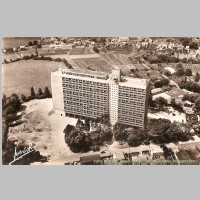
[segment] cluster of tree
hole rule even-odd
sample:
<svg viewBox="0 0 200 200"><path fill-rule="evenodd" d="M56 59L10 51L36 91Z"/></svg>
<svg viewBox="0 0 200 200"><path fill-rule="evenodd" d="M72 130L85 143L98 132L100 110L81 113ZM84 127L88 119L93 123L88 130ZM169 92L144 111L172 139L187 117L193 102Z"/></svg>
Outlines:
<svg viewBox="0 0 200 200"><path fill-rule="evenodd" d="M197 64L200 64L200 59L196 59L191 57L189 58L184 58L179 60L183 63Z"/></svg>
<svg viewBox="0 0 200 200"><path fill-rule="evenodd" d="M45 89L44 93L43 93L41 88L39 88L37 93L36 94L33 87L31 87L31 94L30 96L26 96L23 94L22 93L21 98L23 102L27 102L34 99L40 99L51 98L52 96L48 88L49 87L45 87Z"/></svg>
<svg viewBox="0 0 200 200"><path fill-rule="evenodd" d="M119 141L123 141L127 142L130 146L138 146L142 144L146 144L147 145L151 142L155 143L156 144L161 144L173 142L174 143L180 141L187 141L191 139L192 134L188 132L181 129L181 124L176 122L171 123L171 121L167 119L150 119L149 123L145 129L129 127L128 129L125 125L116 124L113 129L115 140Z"/></svg>
<svg viewBox="0 0 200 200"><path fill-rule="evenodd" d="M182 89L187 89L185 90L191 91L196 93L200 93L200 85L197 83L190 80L189 81L185 78L183 78L179 83L179 87Z"/></svg>
<svg viewBox="0 0 200 200"><path fill-rule="evenodd" d="M184 69L182 65L180 63L176 65L176 69L177 69L176 71L176 75L179 76L184 76L182 75L188 76L192 76L192 70L188 68L186 69Z"/></svg>
<svg viewBox="0 0 200 200"><path fill-rule="evenodd" d="M192 38L186 37L183 37L179 38L179 40L182 44L184 47L189 46L189 45L192 41Z"/></svg>
<svg viewBox="0 0 200 200"><path fill-rule="evenodd" d="M200 97L200 95L198 94L184 94L182 100L183 101L188 101L192 103L194 103L197 98Z"/></svg>
<svg viewBox="0 0 200 200"><path fill-rule="evenodd" d="M171 123L171 121L167 119L150 119L150 120L145 130L148 136L149 140L150 140L153 142L158 144L174 142L173 143L180 141L187 141L192 138L191 137L192 135L188 132L184 132L181 128L181 124L180 124L176 122Z"/></svg>
<svg viewBox="0 0 200 200"><path fill-rule="evenodd" d="M38 41L34 40L32 43L31 41L27 43L29 44L27 45L32 46L36 46L36 48L42 48L42 46Z"/></svg>
<svg viewBox="0 0 200 200"><path fill-rule="evenodd" d="M195 107L198 113L199 111L200 113L200 95L198 94L184 94L183 98L182 99L183 101L187 101L186 100L192 103L194 103Z"/></svg>
<svg viewBox="0 0 200 200"><path fill-rule="evenodd" d="M69 147L71 151L76 152L74 153L81 152L86 152L90 150L96 151L100 150L100 146L104 144L105 142L109 142L111 141L113 136L111 128L108 126L103 127L105 128L101 128L101 124L95 131L91 132L89 132L89 125L91 120L85 120L85 123L84 123L79 119L78 118L76 125L76 126L67 125L63 132L65 133L65 141ZM99 124L100 123L105 121L106 123L107 121L107 119L103 120L97 119L98 122L100 120ZM103 124L106 125L106 124L107 123Z"/></svg>
<svg viewBox="0 0 200 200"><path fill-rule="evenodd" d="M161 79L155 81L154 86L157 88L161 87L166 86L169 84L169 79L165 78L161 78Z"/></svg>
<svg viewBox="0 0 200 200"><path fill-rule="evenodd" d="M16 113L21 107L21 102L18 96L14 93L9 97L5 97L7 96L3 95L2 101L2 105L3 115L4 113L7 117L9 114Z"/></svg>
<svg viewBox="0 0 200 200"><path fill-rule="evenodd" d="M143 57L147 62L148 60L151 64L164 63L178 63L179 61L180 60L173 55L169 54L159 54L157 55L144 55Z"/></svg>
<svg viewBox="0 0 200 200"><path fill-rule="evenodd" d="M113 132L115 140L118 141L124 141L128 143L130 147L131 146L138 146L144 143L146 144L150 144L149 143L146 139L144 130L143 130L140 128L131 128L127 126L122 124L116 123L113 128Z"/></svg>
<svg viewBox="0 0 200 200"><path fill-rule="evenodd" d="M20 116L17 116L17 111L19 111L21 107L21 102L19 98L16 94L13 94L9 97L5 97L7 96L3 95L2 102L2 146L3 148L6 147L8 134L9 127L11 122L12 122L19 119Z"/></svg>
<svg viewBox="0 0 200 200"><path fill-rule="evenodd" d="M37 55L36 53L35 55L33 54L29 55L25 55L21 58L17 58L5 59L3 60L5 65L6 64L13 62L16 62L22 60L36 59Z"/></svg>
<svg viewBox="0 0 200 200"><path fill-rule="evenodd" d="M190 49L193 49L197 50L199 48L199 44L198 43L193 41L193 43L192 41L189 45Z"/></svg>
<svg viewBox="0 0 200 200"><path fill-rule="evenodd" d="M32 59L37 60L45 60L49 61L62 62L70 69L73 69L72 65L70 64L69 63L65 58L61 59L62 58L53 58L48 56L40 55L42 56L37 56Z"/></svg>
<svg viewBox="0 0 200 200"><path fill-rule="evenodd" d="M191 50L192 49L196 49L197 50L199 46L198 42L193 41L192 38L184 37L183 38L179 38L179 40L182 44L184 47L189 46Z"/></svg>

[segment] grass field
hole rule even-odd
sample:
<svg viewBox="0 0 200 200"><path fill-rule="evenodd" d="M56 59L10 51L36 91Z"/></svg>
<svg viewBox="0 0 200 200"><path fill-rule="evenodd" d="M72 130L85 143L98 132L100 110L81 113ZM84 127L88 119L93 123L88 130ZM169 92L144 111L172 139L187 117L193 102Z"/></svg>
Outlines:
<svg viewBox="0 0 200 200"><path fill-rule="evenodd" d="M60 62L56 62L35 60L23 60L21 61L15 62L8 64L2 64L2 92L7 96L12 95L10 94L15 93L21 96L22 93L26 95L30 95L30 88L34 86L35 92L39 89L40 87L43 91L46 86L50 88L51 90L51 72L57 69L60 65L64 66L64 64Z"/></svg>

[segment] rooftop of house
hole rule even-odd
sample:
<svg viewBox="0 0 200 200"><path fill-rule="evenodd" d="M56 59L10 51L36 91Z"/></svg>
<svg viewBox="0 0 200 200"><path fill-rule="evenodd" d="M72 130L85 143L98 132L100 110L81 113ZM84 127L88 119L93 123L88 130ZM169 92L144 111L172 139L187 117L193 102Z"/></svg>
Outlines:
<svg viewBox="0 0 200 200"><path fill-rule="evenodd" d="M99 154L94 154L92 155L80 157L80 161L83 165L85 163L89 163L99 160L101 160L101 158Z"/></svg>
<svg viewBox="0 0 200 200"><path fill-rule="evenodd" d="M175 69L171 67L167 66L169 67L165 67L164 69L170 71L171 73L175 73Z"/></svg>
<svg viewBox="0 0 200 200"><path fill-rule="evenodd" d="M124 154L122 151L116 151L114 154L115 159L120 160L121 160L125 159Z"/></svg>

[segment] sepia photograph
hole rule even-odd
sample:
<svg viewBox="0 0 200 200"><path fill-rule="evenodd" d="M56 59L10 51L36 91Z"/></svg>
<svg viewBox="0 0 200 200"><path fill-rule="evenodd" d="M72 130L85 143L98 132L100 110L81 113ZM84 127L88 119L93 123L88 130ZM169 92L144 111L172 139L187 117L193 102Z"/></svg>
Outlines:
<svg viewBox="0 0 200 200"><path fill-rule="evenodd" d="M200 165L200 37L117 37L2 37L2 165L8 165Z"/></svg>

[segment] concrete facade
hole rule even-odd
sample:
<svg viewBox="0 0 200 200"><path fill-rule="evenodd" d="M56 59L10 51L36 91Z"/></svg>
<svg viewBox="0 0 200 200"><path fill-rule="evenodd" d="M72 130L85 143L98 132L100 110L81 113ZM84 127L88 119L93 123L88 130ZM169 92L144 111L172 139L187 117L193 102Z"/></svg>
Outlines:
<svg viewBox="0 0 200 200"><path fill-rule="evenodd" d="M54 110L60 112L63 116L94 118L100 117L105 114L109 115L111 124L113 125L117 122L138 127L144 127L147 120L149 85L149 80L145 79L140 79L125 77L121 77L121 73L120 70L112 70L111 74L100 72L84 70L79 70L63 69L61 68L51 74L51 78L53 102L53 106Z"/></svg>

